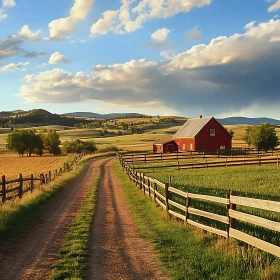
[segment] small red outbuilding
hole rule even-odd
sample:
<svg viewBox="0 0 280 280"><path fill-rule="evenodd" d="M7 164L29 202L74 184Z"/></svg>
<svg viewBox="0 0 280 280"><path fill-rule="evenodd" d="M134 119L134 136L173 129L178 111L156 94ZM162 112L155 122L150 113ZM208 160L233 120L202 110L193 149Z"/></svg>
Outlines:
<svg viewBox="0 0 280 280"><path fill-rule="evenodd" d="M232 136L228 132L214 117L210 117L204 118L201 116L200 118L196 118L190 119L175 133L171 140L167 140L154 144L153 149L154 153L162 153L171 152L171 148L174 152L181 151L214 151L218 150L223 151L227 151L231 150L232 146Z"/></svg>
<svg viewBox="0 0 280 280"><path fill-rule="evenodd" d="M178 151L178 147L174 140L172 140L168 139L170 140L165 140L158 142L153 145L153 152L156 153L171 153L176 152Z"/></svg>

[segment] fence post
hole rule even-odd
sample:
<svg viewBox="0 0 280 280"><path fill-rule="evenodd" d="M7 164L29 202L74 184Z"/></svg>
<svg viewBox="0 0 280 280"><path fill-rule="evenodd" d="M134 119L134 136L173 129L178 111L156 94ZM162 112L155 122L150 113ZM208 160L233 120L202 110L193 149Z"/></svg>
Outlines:
<svg viewBox="0 0 280 280"><path fill-rule="evenodd" d="M261 166L261 156L259 156L259 166Z"/></svg>
<svg viewBox="0 0 280 280"><path fill-rule="evenodd" d="M19 174L19 197L22 198L23 192L23 181L22 174Z"/></svg>
<svg viewBox="0 0 280 280"><path fill-rule="evenodd" d="M234 195L232 196L236 195L236 192L235 191L231 191L230 194L230 205L229 209L234 210L236 210L236 204L233 204L231 201L231 196ZM231 217L230 216L229 223L229 228L231 228L235 229L236 227L236 219L235 219Z"/></svg>
<svg viewBox="0 0 280 280"><path fill-rule="evenodd" d="M156 203L156 193L157 189L157 185L154 181L154 200Z"/></svg>
<svg viewBox="0 0 280 280"><path fill-rule="evenodd" d="M51 181L51 171L49 171L49 181Z"/></svg>
<svg viewBox="0 0 280 280"><path fill-rule="evenodd" d="M146 162L146 153L145 155L145 164Z"/></svg>
<svg viewBox="0 0 280 280"><path fill-rule="evenodd" d="M169 196L169 183L166 183L165 186L165 191L166 205L166 210L168 214L169 211L169 206L168 202Z"/></svg>
<svg viewBox="0 0 280 280"><path fill-rule="evenodd" d="M217 156L219 159L219 149L217 149Z"/></svg>
<svg viewBox="0 0 280 280"><path fill-rule="evenodd" d="M277 154L277 168L279 165L279 156Z"/></svg>
<svg viewBox="0 0 280 280"><path fill-rule="evenodd" d="M230 203L226 205L226 214L228 218L229 222L230 220L229 210L230 208ZM227 238L229 238L229 234L230 224L227 224L226 227L227 234ZM229 199L229 203L230 201L230 194L226 194L226 198Z"/></svg>
<svg viewBox="0 0 280 280"><path fill-rule="evenodd" d="M189 212L188 208L190 207L191 203L191 199L188 195L187 193L186 204L186 223L189 218Z"/></svg>
<svg viewBox="0 0 280 280"><path fill-rule="evenodd" d="M225 167L227 167L227 157L225 157Z"/></svg>
<svg viewBox="0 0 280 280"><path fill-rule="evenodd" d="M162 152L161 154L161 162L162 160Z"/></svg>
<svg viewBox="0 0 280 280"><path fill-rule="evenodd" d="M205 158L205 150L203 148L203 158Z"/></svg>
<svg viewBox="0 0 280 280"><path fill-rule="evenodd" d="M177 169L180 170L180 166L179 161L178 159L177 165Z"/></svg>
<svg viewBox="0 0 280 280"><path fill-rule="evenodd" d="M2 202L4 203L6 200L6 179L4 174L2 177Z"/></svg>
<svg viewBox="0 0 280 280"><path fill-rule="evenodd" d="M30 179L30 191L33 192L34 186L34 178L33 174L31 174Z"/></svg>

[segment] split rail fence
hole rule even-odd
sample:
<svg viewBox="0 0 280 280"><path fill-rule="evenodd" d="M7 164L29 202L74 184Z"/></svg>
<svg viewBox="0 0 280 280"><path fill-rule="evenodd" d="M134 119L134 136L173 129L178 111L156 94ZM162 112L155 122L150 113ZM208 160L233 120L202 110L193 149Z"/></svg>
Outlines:
<svg viewBox="0 0 280 280"><path fill-rule="evenodd" d="M144 154L138 155L128 154L121 156L125 161L132 164L134 168L138 164L146 164L148 165L141 165L140 169L147 169L154 168L152 169L163 168L174 168L178 170L183 169L203 168L214 167L227 167L232 166L253 165L257 165L274 164L279 166L280 160L279 155L275 156L267 154L253 158L253 157L222 157L219 156L219 159L215 160L207 160L205 156L201 157L201 154L192 154L176 153L174 154ZM148 164L159 163L163 163L164 164L149 166ZM205 162L194 161L193 159L197 159L200 158ZM188 162L185 161L188 160Z"/></svg>
<svg viewBox="0 0 280 280"><path fill-rule="evenodd" d="M237 220L254 225L276 232L280 232L280 222L277 222L253 215L237 211L237 205L252 208L265 210L273 212L280 213L280 202L268 200L249 198L238 196L233 191L224 198L202 194L198 194L182 191L172 187L170 183L163 183L142 173L135 172L121 156L118 152L117 157L130 179L134 184L141 189L144 194L151 198L171 215L191 225L226 238L233 238L239 240L276 256L280 258L280 247L241 231L237 229ZM194 208L194 200L205 201L215 204L224 205L226 212L226 216ZM216 221L224 224L224 230L219 229L193 220L192 215L197 216ZM179 196L182 203L177 203L173 197Z"/></svg>
<svg viewBox="0 0 280 280"><path fill-rule="evenodd" d="M46 184L52 181L58 176L62 175L62 173L67 172L73 169L74 164L75 164L85 155L81 154L75 156L74 160L70 163L64 163L62 168L51 171L46 172L48 173L41 173L37 178L32 174L28 178L23 178L22 174L19 174L19 178L11 180L7 180L5 175L2 176L2 181L0 181L0 198L3 204L7 201L12 200L18 197L21 198L25 194L23 193L32 192L36 186L36 182L41 185ZM13 185L18 184L15 186Z"/></svg>

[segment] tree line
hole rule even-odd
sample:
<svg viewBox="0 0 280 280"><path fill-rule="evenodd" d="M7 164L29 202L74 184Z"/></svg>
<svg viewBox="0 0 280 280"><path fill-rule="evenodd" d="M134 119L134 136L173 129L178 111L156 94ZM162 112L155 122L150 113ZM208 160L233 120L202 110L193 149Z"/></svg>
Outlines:
<svg viewBox="0 0 280 280"><path fill-rule="evenodd" d="M56 130L44 130L39 133L34 129L26 129L24 130L14 130L13 132L8 134L7 143L6 147L10 150L17 153L21 156L27 155L28 156L37 155L41 156L45 153L51 154L55 156L61 154L62 152L67 154L70 153L94 153L97 149L94 141L84 141L80 140L70 141L66 141L61 145L60 137Z"/></svg>

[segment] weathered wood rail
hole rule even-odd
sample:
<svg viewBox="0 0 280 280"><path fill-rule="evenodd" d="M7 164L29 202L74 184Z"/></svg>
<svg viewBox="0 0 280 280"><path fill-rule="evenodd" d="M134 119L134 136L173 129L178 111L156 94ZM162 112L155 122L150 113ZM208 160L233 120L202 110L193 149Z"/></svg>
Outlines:
<svg viewBox="0 0 280 280"><path fill-rule="evenodd" d="M167 161L177 161L190 159L201 158L205 159L208 158L226 158L224 159L233 158L238 158L236 159L244 158L248 158L250 161L250 158L262 158L280 155L279 150L275 150L270 152L260 151L249 149L232 149L234 150L226 151L217 150L215 151L191 151L187 152L165 153L130 153L122 155L124 160L129 163L147 163Z"/></svg>
<svg viewBox="0 0 280 280"><path fill-rule="evenodd" d="M67 172L73 169L74 164L76 164L85 154L80 154L75 156L74 160L70 163L64 163L62 168L51 171L46 172L48 173L41 173L37 178L32 174L28 178L23 178L22 174L19 174L19 177L17 179L7 180L5 175L2 176L2 180L0 182L0 198L3 204L7 201L12 200L16 198L22 198L23 194L28 192L32 192L36 186L36 181L41 185L46 184L52 181L58 176L62 175L62 173ZM18 184L15 186L13 185Z"/></svg>
<svg viewBox="0 0 280 280"><path fill-rule="evenodd" d="M280 247L268 242L255 237L242 231L242 228L238 230L236 221L240 221L261 227L273 231L280 232L280 223L267 219L235 210L237 205L280 213L280 202L275 201L265 200L236 196L233 191L224 198L202 194L196 194L179 190L171 186L171 183L163 183L142 173L135 172L118 153L117 157L132 182L143 191L144 194L151 198L171 215L191 225L226 238L233 238L244 242L276 256L280 258ZM192 200L206 201L224 206L226 210L226 215L222 215L198 209L192 206ZM217 221L224 224L224 230L207 225L193 220L190 215L198 216ZM173 193L184 199L184 204L172 200Z"/></svg>

